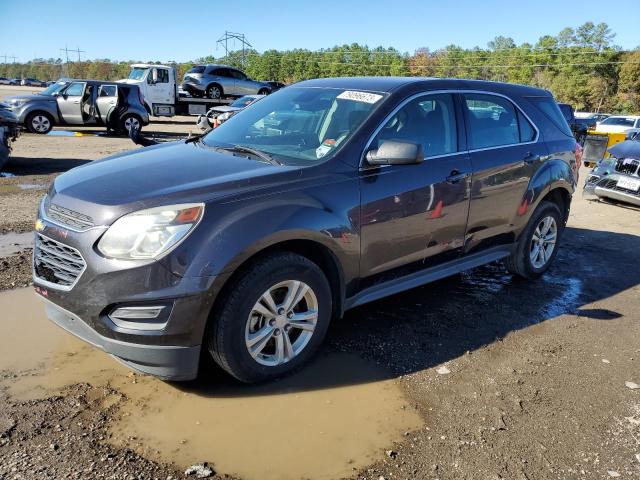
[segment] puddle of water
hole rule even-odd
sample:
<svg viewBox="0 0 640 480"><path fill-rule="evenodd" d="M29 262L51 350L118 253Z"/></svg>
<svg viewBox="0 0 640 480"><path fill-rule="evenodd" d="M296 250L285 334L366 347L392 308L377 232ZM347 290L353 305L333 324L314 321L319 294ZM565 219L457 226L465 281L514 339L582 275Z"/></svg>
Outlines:
<svg viewBox="0 0 640 480"><path fill-rule="evenodd" d="M51 130L47 135L53 136L72 137L92 136L96 136L96 134L94 133L88 133L75 131L61 130Z"/></svg>
<svg viewBox="0 0 640 480"><path fill-rule="evenodd" d="M34 239L34 232L19 233L9 232L8 233L0 235L0 256L6 256L15 254L26 248L32 248Z"/></svg>
<svg viewBox="0 0 640 480"><path fill-rule="evenodd" d="M197 462L208 461L220 472L238 475L247 480L328 479L349 475L353 469L368 465L405 432L419 428L423 421L416 411L408 405L395 381L389 380L386 372L356 356L345 354L322 355L298 373L281 381L259 386L239 385L225 377L184 384L169 384L150 377L132 376L128 370L103 353L74 338L45 319L42 304L29 288L0 293L0 370L29 372L4 382L13 397L23 400L48 395L71 383L89 382L96 386L109 384L129 397L111 427L111 442L134 449L147 456L184 467Z"/></svg>

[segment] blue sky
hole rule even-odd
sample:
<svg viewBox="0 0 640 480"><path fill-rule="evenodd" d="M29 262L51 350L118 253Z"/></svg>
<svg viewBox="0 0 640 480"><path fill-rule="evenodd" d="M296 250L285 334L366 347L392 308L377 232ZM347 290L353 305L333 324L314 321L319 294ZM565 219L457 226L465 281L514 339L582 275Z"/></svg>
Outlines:
<svg viewBox="0 0 640 480"><path fill-rule="evenodd" d="M543 34L555 34L567 26L575 27L586 21L605 22L617 33L616 43L627 49L640 46L640 9L624 2L614 7L608 7L602 1L524 0L501 1L493 0L404 1L400 0L297 0L238 1L198 0L177 1L173 0L80 0L0 0L0 62L4 61L3 55L16 55L19 62L38 57L62 57L60 50L66 46L86 51L82 58L109 58L117 60L169 60L184 61L208 55L223 56L223 50L216 46L216 40L227 30L244 33L256 50L302 48L315 49L356 42L370 46L394 47L403 52L411 52L420 47L435 49L454 43L463 47L484 46L496 35L510 36L518 43L535 41Z"/></svg>

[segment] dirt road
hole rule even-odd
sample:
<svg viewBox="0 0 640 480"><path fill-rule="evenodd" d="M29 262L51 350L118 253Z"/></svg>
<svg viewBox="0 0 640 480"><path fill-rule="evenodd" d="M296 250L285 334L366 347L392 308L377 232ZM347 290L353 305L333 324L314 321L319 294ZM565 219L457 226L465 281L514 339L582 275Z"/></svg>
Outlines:
<svg viewBox="0 0 640 480"><path fill-rule="evenodd" d="M128 139L87 136L73 137L24 135L16 145L10 178L0 178L0 233L14 232L0 240L0 317L0 478L181 478L188 465L205 462L220 473L244 479L380 479L573 479L640 478L640 389L629 388L640 382L640 212L636 209L584 201L578 192L556 263L542 280L532 283L515 280L499 265L491 265L350 311L342 321L335 323L317 360L296 375L263 387L238 386L207 364L199 381L174 385L134 374L107 356L70 337L43 319L42 306L27 287L30 275L28 238L14 233L31 230L36 204L56 174L76 165L135 146ZM188 133L192 119L150 126L157 130Z"/></svg>

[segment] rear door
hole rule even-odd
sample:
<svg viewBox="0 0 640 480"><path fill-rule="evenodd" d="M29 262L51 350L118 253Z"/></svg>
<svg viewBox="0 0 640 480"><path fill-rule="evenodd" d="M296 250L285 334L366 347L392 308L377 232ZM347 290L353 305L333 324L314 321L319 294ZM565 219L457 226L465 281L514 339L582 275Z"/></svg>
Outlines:
<svg viewBox="0 0 640 480"><path fill-rule="evenodd" d="M466 239L468 249L480 246L488 247L512 242L513 223L524 200L530 179L541 164L541 159L548 154L546 146L538 141L538 132L534 125L514 103L504 96L487 93L463 93L461 97L466 119L468 143L473 171L469 217Z"/></svg>
<svg viewBox="0 0 640 480"><path fill-rule="evenodd" d="M234 77L232 77L228 68L216 68L212 73L215 81L220 84L223 90L223 95L240 95L237 92L236 82Z"/></svg>
<svg viewBox="0 0 640 480"><path fill-rule="evenodd" d="M116 108L118 99L118 87L115 85L101 85L98 90L96 103L98 115L102 123L106 123L109 113Z"/></svg>
<svg viewBox="0 0 640 480"><path fill-rule="evenodd" d="M82 107L82 101L86 86L86 82L72 82L56 99L61 117L65 123L79 125L83 124Z"/></svg>
<svg viewBox="0 0 640 480"><path fill-rule="evenodd" d="M463 245L469 207L470 161L464 145L461 111L457 108L452 94L430 94L424 93L407 100L385 120L373 138L368 149L376 149L386 140L408 141L423 145L425 159L421 163L406 165L370 166L365 162L361 171L361 240L362 244L361 275L370 279L366 283L376 283L397 272L401 274L408 269L420 269L440 263L458 256Z"/></svg>

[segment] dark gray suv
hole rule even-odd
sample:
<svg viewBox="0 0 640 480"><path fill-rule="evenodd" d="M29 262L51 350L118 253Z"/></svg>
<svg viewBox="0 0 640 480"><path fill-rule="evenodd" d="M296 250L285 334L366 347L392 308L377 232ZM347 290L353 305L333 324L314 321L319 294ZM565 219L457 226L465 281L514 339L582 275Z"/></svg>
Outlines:
<svg viewBox="0 0 640 480"><path fill-rule="evenodd" d="M255 382L279 376L306 361L321 343L331 320L340 318L347 309L493 261L503 260L509 272L533 280L548 269L555 256L568 216L578 168L576 143L551 94L537 88L479 81L403 78L345 78L306 81L283 89L250 106L207 135L124 153L77 168L57 177L39 209L33 267L35 290L46 299L47 316L59 325L138 370L172 380L195 378L201 355L210 354L221 367L243 382Z"/></svg>

